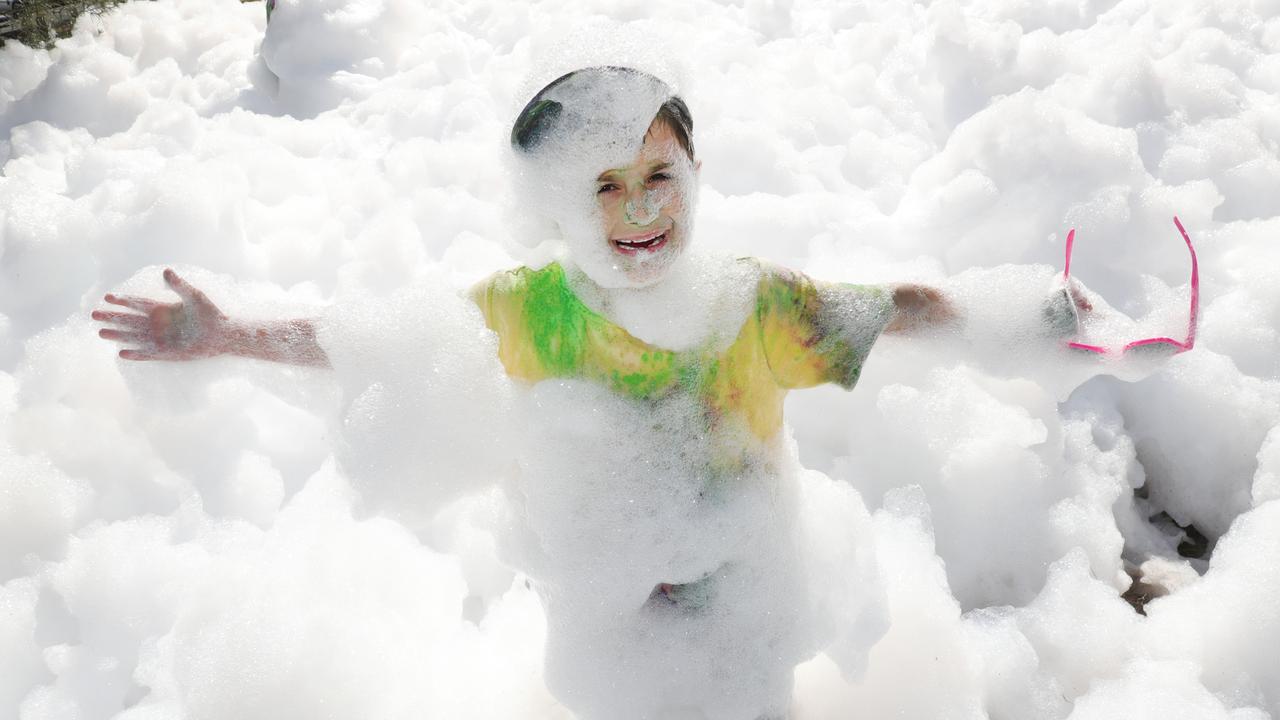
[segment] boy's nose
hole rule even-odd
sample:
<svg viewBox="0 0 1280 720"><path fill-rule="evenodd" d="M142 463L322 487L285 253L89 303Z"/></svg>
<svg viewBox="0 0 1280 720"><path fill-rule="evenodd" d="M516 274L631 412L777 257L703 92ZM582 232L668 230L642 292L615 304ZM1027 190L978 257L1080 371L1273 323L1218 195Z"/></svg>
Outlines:
<svg viewBox="0 0 1280 720"><path fill-rule="evenodd" d="M643 227L652 223L657 219L658 211L649 193L642 191L629 193L624 204L624 221L630 224Z"/></svg>

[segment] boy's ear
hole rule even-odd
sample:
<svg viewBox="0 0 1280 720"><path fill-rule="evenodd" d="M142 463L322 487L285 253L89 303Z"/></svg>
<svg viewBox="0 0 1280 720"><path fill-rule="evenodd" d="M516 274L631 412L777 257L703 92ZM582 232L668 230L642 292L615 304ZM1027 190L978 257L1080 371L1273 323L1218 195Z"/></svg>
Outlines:
<svg viewBox="0 0 1280 720"><path fill-rule="evenodd" d="M702 166L702 162L700 158L694 164L695 171L695 175L699 174Z"/></svg>

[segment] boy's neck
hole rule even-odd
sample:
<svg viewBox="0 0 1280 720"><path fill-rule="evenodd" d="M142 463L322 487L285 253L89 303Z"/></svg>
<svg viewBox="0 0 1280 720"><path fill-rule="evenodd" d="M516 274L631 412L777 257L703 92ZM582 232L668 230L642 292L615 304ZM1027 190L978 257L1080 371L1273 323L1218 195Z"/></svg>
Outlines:
<svg viewBox="0 0 1280 720"><path fill-rule="evenodd" d="M571 289L584 304L644 342L669 350L683 350L702 347L728 333L729 340L735 337L749 307L749 295L754 296L754 282L745 287L726 268L726 259L687 253L678 260L658 282L640 288L605 288L596 283L583 271L570 263L565 262L566 278Z"/></svg>

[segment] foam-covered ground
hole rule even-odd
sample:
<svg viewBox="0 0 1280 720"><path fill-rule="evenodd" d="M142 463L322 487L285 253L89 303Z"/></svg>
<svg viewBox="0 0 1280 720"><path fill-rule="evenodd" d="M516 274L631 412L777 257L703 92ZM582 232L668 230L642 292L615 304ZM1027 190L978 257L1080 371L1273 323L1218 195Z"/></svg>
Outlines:
<svg viewBox="0 0 1280 720"><path fill-rule="evenodd" d="M545 622L536 594L498 559L496 532L511 511L493 482L511 470L505 449L531 437L506 422L527 399L507 385L473 309L453 293L496 269L545 260L550 249L514 242L526 227L512 203L504 138L531 85L570 65L619 61L615 37L643 37L625 52L671 70L692 110L702 178L696 245L768 258L823 278L860 282L925 281L946 286L971 318L969 341L882 339L853 394L829 388L792 394L787 410L802 463L860 492L882 577L866 594L885 598L887 630L856 673L825 653L798 668L793 718L1275 718L1280 706L1280 276L1280 1L866 2L553 1L528 8L497 0L281 0L268 33L261 5L225 0L127 3L45 53L9 43L0 58L0 718L568 718L542 679ZM348 353L334 374L230 360L178 365L122 363L87 317L107 290L162 294L159 267L174 265L233 315L335 317ZM1019 330L1059 269L1065 229L1079 228L1073 273L1091 289L1107 340L1184 333L1189 259L1170 219L1176 212L1196 239L1203 291L1197 349L1161 363L1090 363ZM809 543L838 542L852 499L827 483ZM1138 615L1123 598L1129 569L1165 591ZM555 387L534 398L555 410Z"/></svg>

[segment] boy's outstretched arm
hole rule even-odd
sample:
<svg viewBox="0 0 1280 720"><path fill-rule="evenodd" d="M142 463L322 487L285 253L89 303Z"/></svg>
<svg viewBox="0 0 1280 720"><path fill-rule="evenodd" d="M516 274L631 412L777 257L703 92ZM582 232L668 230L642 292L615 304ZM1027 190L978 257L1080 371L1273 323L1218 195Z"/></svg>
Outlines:
<svg viewBox="0 0 1280 720"><path fill-rule="evenodd" d="M954 303L938 288L916 284L900 284L892 288L895 315L883 332L903 334L957 323L964 319ZM1041 308L1042 319L1046 329L1056 336L1066 336L1076 331L1078 319L1082 314L1092 312L1093 308L1082 286L1072 277L1069 288L1065 286L1055 289L1045 300Z"/></svg>
<svg viewBox="0 0 1280 720"><path fill-rule="evenodd" d="M164 276L166 283L180 298L179 302L167 303L143 297L106 295L105 301L126 309L122 311L94 310L91 318L109 325L99 330L99 337L131 346L119 351L120 357L131 360L187 361L225 355L233 355L304 366L329 367L329 360L317 341L315 327L311 320L301 319L254 323L233 320L220 311L205 294L182 279L171 269L165 269Z"/></svg>

